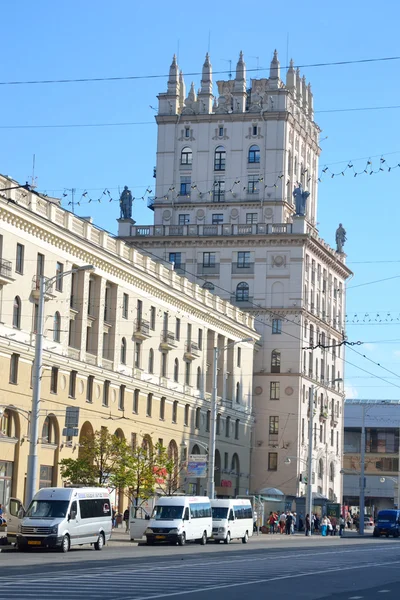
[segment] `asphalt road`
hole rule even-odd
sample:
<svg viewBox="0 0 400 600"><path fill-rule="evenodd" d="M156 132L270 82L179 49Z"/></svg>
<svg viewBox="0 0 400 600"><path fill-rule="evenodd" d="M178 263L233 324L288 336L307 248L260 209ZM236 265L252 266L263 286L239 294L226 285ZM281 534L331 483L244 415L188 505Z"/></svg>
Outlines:
<svg viewBox="0 0 400 600"><path fill-rule="evenodd" d="M64 600L149 600L161 598L200 600L236 600L256 597L261 599L273 597L274 600L331 598L336 600L377 600L397 600L399 596L400 572L400 540L376 540L369 538L362 540L319 539L296 536L286 539L265 538L250 540L248 545L234 544L227 546L210 544L205 547L189 545L183 548L163 546L154 548L133 546L129 544L111 544L100 553L88 548L74 549L66 555L44 551L26 553L9 552L0 554L0 600L35 600L42 597Z"/></svg>

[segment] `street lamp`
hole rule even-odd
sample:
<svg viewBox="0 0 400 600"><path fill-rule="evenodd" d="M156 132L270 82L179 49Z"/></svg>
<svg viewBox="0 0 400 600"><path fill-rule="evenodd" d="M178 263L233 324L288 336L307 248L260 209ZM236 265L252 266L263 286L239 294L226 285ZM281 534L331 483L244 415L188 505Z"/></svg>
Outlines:
<svg viewBox="0 0 400 600"><path fill-rule="evenodd" d="M39 276L39 294L38 309L37 328L35 346L35 355L33 373L33 383L31 421L30 444L27 469L26 497L27 505L29 505L35 494L37 486L38 456L37 451L39 427L39 419L42 364L44 328L44 318L45 296L46 292L55 281L59 280L68 275L82 271L94 271L94 265L84 265L54 276L50 278L45 278L43 274Z"/></svg>
<svg viewBox="0 0 400 600"><path fill-rule="evenodd" d="M311 520L313 504L312 482L313 466L313 429L314 407L314 392L322 386L344 381L342 378L337 378L322 384L316 386L312 384L311 388L309 402L309 407L310 417L309 422L310 426L309 431L308 459L307 490L306 513L308 513ZM310 536L311 534L311 528L310 530Z"/></svg>
<svg viewBox="0 0 400 600"><path fill-rule="evenodd" d="M239 343L254 342L253 338L245 338L234 342L233 342L221 348L214 347L213 362L213 380L211 406L211 421L210 426L209 449L208 481L209 498L214 500L215 494L215 473L214 475L215 463L216 437L216 426L217 404L217 393L218 371L218 358L223 351Z"/></svg>
<svg viewBox="0 0 400 600"><path fill-rule="evenodd" d="M381 477L380 479L380 483L385 483L386 479L390 480L392 482L396 485L397 489L397 508L399 511L400 501L400 491L399 480L398 478L390 477Z"/></svg>

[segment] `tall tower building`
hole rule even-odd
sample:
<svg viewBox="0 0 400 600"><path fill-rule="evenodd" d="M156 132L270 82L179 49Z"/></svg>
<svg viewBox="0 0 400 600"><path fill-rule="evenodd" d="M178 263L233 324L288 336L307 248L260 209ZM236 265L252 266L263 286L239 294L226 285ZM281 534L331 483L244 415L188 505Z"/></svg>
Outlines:
<svg viewBox="0 0 400 600"><path fill-rule="evenodd" d="M254 384L254 426L250 491L254 493L273 486L292 496L306 494L310 419L310 397L314 391L313 448L313 491L333 500L341 498L341 463L343 439L343 370L344 346L339 345L344 338L345 282L350 274L341 245L337 252L319 237L317 227L319 128L314 120L313 97L310 86L291 62L283 82L278 54L274 51L268 77L248 80L243 54L239 56L234 79L220 80L213 87L211 59L206 55L199 91L191 84L187 97L183 99L184 80L174 57L170 70L167 92L159 94L156 194L148 204L154 211L154 225L136 225L132 222L120 221L119 236L152 255L172 263L177 271L212 292L251 312L262 338L255 359ZM227 384L222 393L234 395L229 400L240 402L240 391ZM226 360L221 369L229 383L230 370Z"/></svg>

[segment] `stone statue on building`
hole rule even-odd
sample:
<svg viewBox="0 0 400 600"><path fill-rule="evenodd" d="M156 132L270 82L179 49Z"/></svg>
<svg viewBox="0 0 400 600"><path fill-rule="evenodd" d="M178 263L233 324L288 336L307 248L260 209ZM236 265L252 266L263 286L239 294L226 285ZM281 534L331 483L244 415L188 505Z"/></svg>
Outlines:
<svg viewBox="0 0 400 600"><path fill-rule="evenodd" d="M120 219L128 219L132 218L132 208L133 198L130 190L125 186L123 191L120 197L120 208L121 214Z"/></svg>
<svg viewBox="0 0 400 600"><path fill-rule="evenodd" d="M337 245L336 251L339 253L343 253L343 247L346 241L346 232L341 223L340 223L338 228L336 231L335 240L336 238L336 247Z"/></svg>
<svg viewBox="0 0 400 600"><path fill-rule="evenodd" d="M297 187L293 190L293 197L295 202L296 216L305 216L306 212L306 203L308 198L310 194L309 192L303 190L301 183L298 183Z"/></svg>

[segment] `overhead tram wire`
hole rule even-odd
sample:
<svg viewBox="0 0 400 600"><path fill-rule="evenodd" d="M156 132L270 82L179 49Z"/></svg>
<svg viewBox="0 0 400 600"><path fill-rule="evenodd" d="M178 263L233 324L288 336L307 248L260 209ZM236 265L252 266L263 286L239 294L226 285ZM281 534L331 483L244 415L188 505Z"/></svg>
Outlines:
<svg viewBox="0 0 400 600"><path fill-rule="evenodd" d="M90 77L82 78L38 80L28 80L0 81L0 86L31 85L53 84L68 83L112 82L121 81L125 81L146 80L168 78L169 74L147 74L143 75L116 76L110 77ZM400 56L392 56L388 57L375 57L371 58L350 60L303 64L291 65L295 68L315 68L333 66L343 66L357 64L369 64L379 62L387 62L400 60ZM254 72L267 71L269 67L262 68L258 67L256 68L248 68L246 72ZM203 72L197 71L184 73L186 77L197 76L201 76ZM230 70L223 70L213 71L214 75L229 74ZM290 66L280 67L284 70L290 68Z"/></svg>

